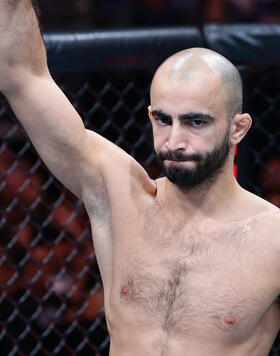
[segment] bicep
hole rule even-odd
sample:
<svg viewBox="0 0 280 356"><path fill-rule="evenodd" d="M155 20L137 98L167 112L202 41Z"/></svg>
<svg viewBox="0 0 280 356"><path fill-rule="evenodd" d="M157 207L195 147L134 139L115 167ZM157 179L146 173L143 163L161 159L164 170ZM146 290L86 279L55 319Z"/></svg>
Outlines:
<svg viewBox="0 0 280 356"><path fill-rule="evenodd" d="M83 198L86 192L107 186L109 191L111 186L117 184L120 190L126 189L126 182L130 182L135 188L140 187L145 189L150 183L149 177L141 166L131 157L121 149L103 137L92 131L86 130L82 120L70 102L49 75L39 77L29 75L25 80L25 84L8 97L9 102L19 120L23 125L35 148L46 165L59 181L79 197Z"/></svg>
<svg viewBox="0 0 280 356"><path fill-rule="evenodd" d="M72 105L61 90L52 79L49 75L38 77L30 75L25 78L25 84L21 85L11 94L7 98L14 112L26 131L36 150L46 165L55 176L59 180L76 195L80 197L83 183L85 177L89 152L88 136L82 120ZM98 180L98 172L96 172L96 180Z"/></svg>

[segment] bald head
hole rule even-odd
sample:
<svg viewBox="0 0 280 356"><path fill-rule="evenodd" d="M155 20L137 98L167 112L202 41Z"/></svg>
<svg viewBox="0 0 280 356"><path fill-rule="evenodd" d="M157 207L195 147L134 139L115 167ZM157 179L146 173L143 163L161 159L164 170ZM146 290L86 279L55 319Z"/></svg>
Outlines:
<svg viewBox="0 0 280 356"><path fill-rule="evenodd" d="M163 76L168 78L169 80L182 81L188 81L201 76L206 73L211 73L217 76L221 80L223 93L228 119L230 120L237 114L242 112L242 82L240 74L234 65L223 56L211 50L203 48L191 48L177 53L166 59L157 70L152 81L151 94L152 96L153 86L154 82L160 80Z"/></svg>

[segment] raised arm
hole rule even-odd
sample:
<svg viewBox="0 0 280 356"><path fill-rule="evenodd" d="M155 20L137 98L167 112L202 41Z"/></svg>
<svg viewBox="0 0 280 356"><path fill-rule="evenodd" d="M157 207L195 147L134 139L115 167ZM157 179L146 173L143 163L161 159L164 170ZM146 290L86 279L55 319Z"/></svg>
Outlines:
<svg viewBox="0 0 280 356"><path fill-rule="evenodd" d="M82 190L81 186L83 178L82 172L84 161L84 154L87 147L86 131L82 121L72 106L50 76L47 65L46 52L40 31L37 19L31 0L0 0L0 89L6 97L19 120L24 127L36 149L47 166L55 175L60 180L77 195L81 196ZM80 176L74 174L76 170L80 170Z"/></svg>
<svg viewBox="0 0 280 356"><path fill-rule="evenodd" d="M78 196L83 198L84 188L91 185L100 186L104 183L111 184L111 179L118 177L123 172L135 172L136 181L139 177L146 178L139 165L120 149L96 133L86 130L80 117L50 76L47 65L46 52L33 6L30 0L0 0L0 89L5 95L16 115L24 127L37 151L47 166L58 179ZM131 165L136 168L131 170Z"/></svg>

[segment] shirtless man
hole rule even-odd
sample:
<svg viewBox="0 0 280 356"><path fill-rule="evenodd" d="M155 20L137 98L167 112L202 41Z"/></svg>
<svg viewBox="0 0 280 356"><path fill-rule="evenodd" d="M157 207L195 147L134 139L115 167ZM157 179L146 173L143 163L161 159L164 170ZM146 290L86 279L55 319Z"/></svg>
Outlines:
<svg viewBox="0 0 280 356"><path fill-rule="evenodd" d="M153 181L136 161L120 149L97 134L85 129L82 120L52 79L47 68L45 49L30 0L0 0L0 87L46 165L61 182L84 201L92 226L93 240L104 286L105 310L111 341L110 356L264 356L268 354L280 326L280 315L277 300L280 290L280 257L279 209L241 188L233 176L233 163L235 148L245 135L251 124L250 116L241 112L241 80L234 66L223 57L206 49L190 49L176 54L165 61L156 72L151 89L151 105L148 112L153 128L155 150L164 167L167 177Z"/></svg>

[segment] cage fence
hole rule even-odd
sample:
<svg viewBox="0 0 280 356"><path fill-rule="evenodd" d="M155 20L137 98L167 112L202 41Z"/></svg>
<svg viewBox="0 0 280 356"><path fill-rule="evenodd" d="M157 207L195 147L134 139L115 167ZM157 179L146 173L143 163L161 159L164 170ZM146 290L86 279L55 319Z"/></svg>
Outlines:
<svg viewBox="0 0 280 356"><path fill-rule="evenodd" d="M53 355L64 356L109 355L109 338L104 317L102 284L92 244L89 222L83 205L52 176L41 161L3 96L0 96L0 171L1 175L0 190L1 217L0 264L0 317L1 329L0 333L1 355L29 355L34 356ZM153 73L150 69L130 70L108 70L84 73L55 74L54 77L83 119L87 128L94 130L123 148L145 167L152 178L156 178L161 174L153 154L153 145L151 129L147 114L149 99L149 88ZM280 156L279 147L280 69L276 67L251 65L246 67L246 111L252 114L254 123L246 144L247 156L246 179L241 182L244 187L280 206ZM276 340L269 356L280 355L280 343Z"/></svg>

